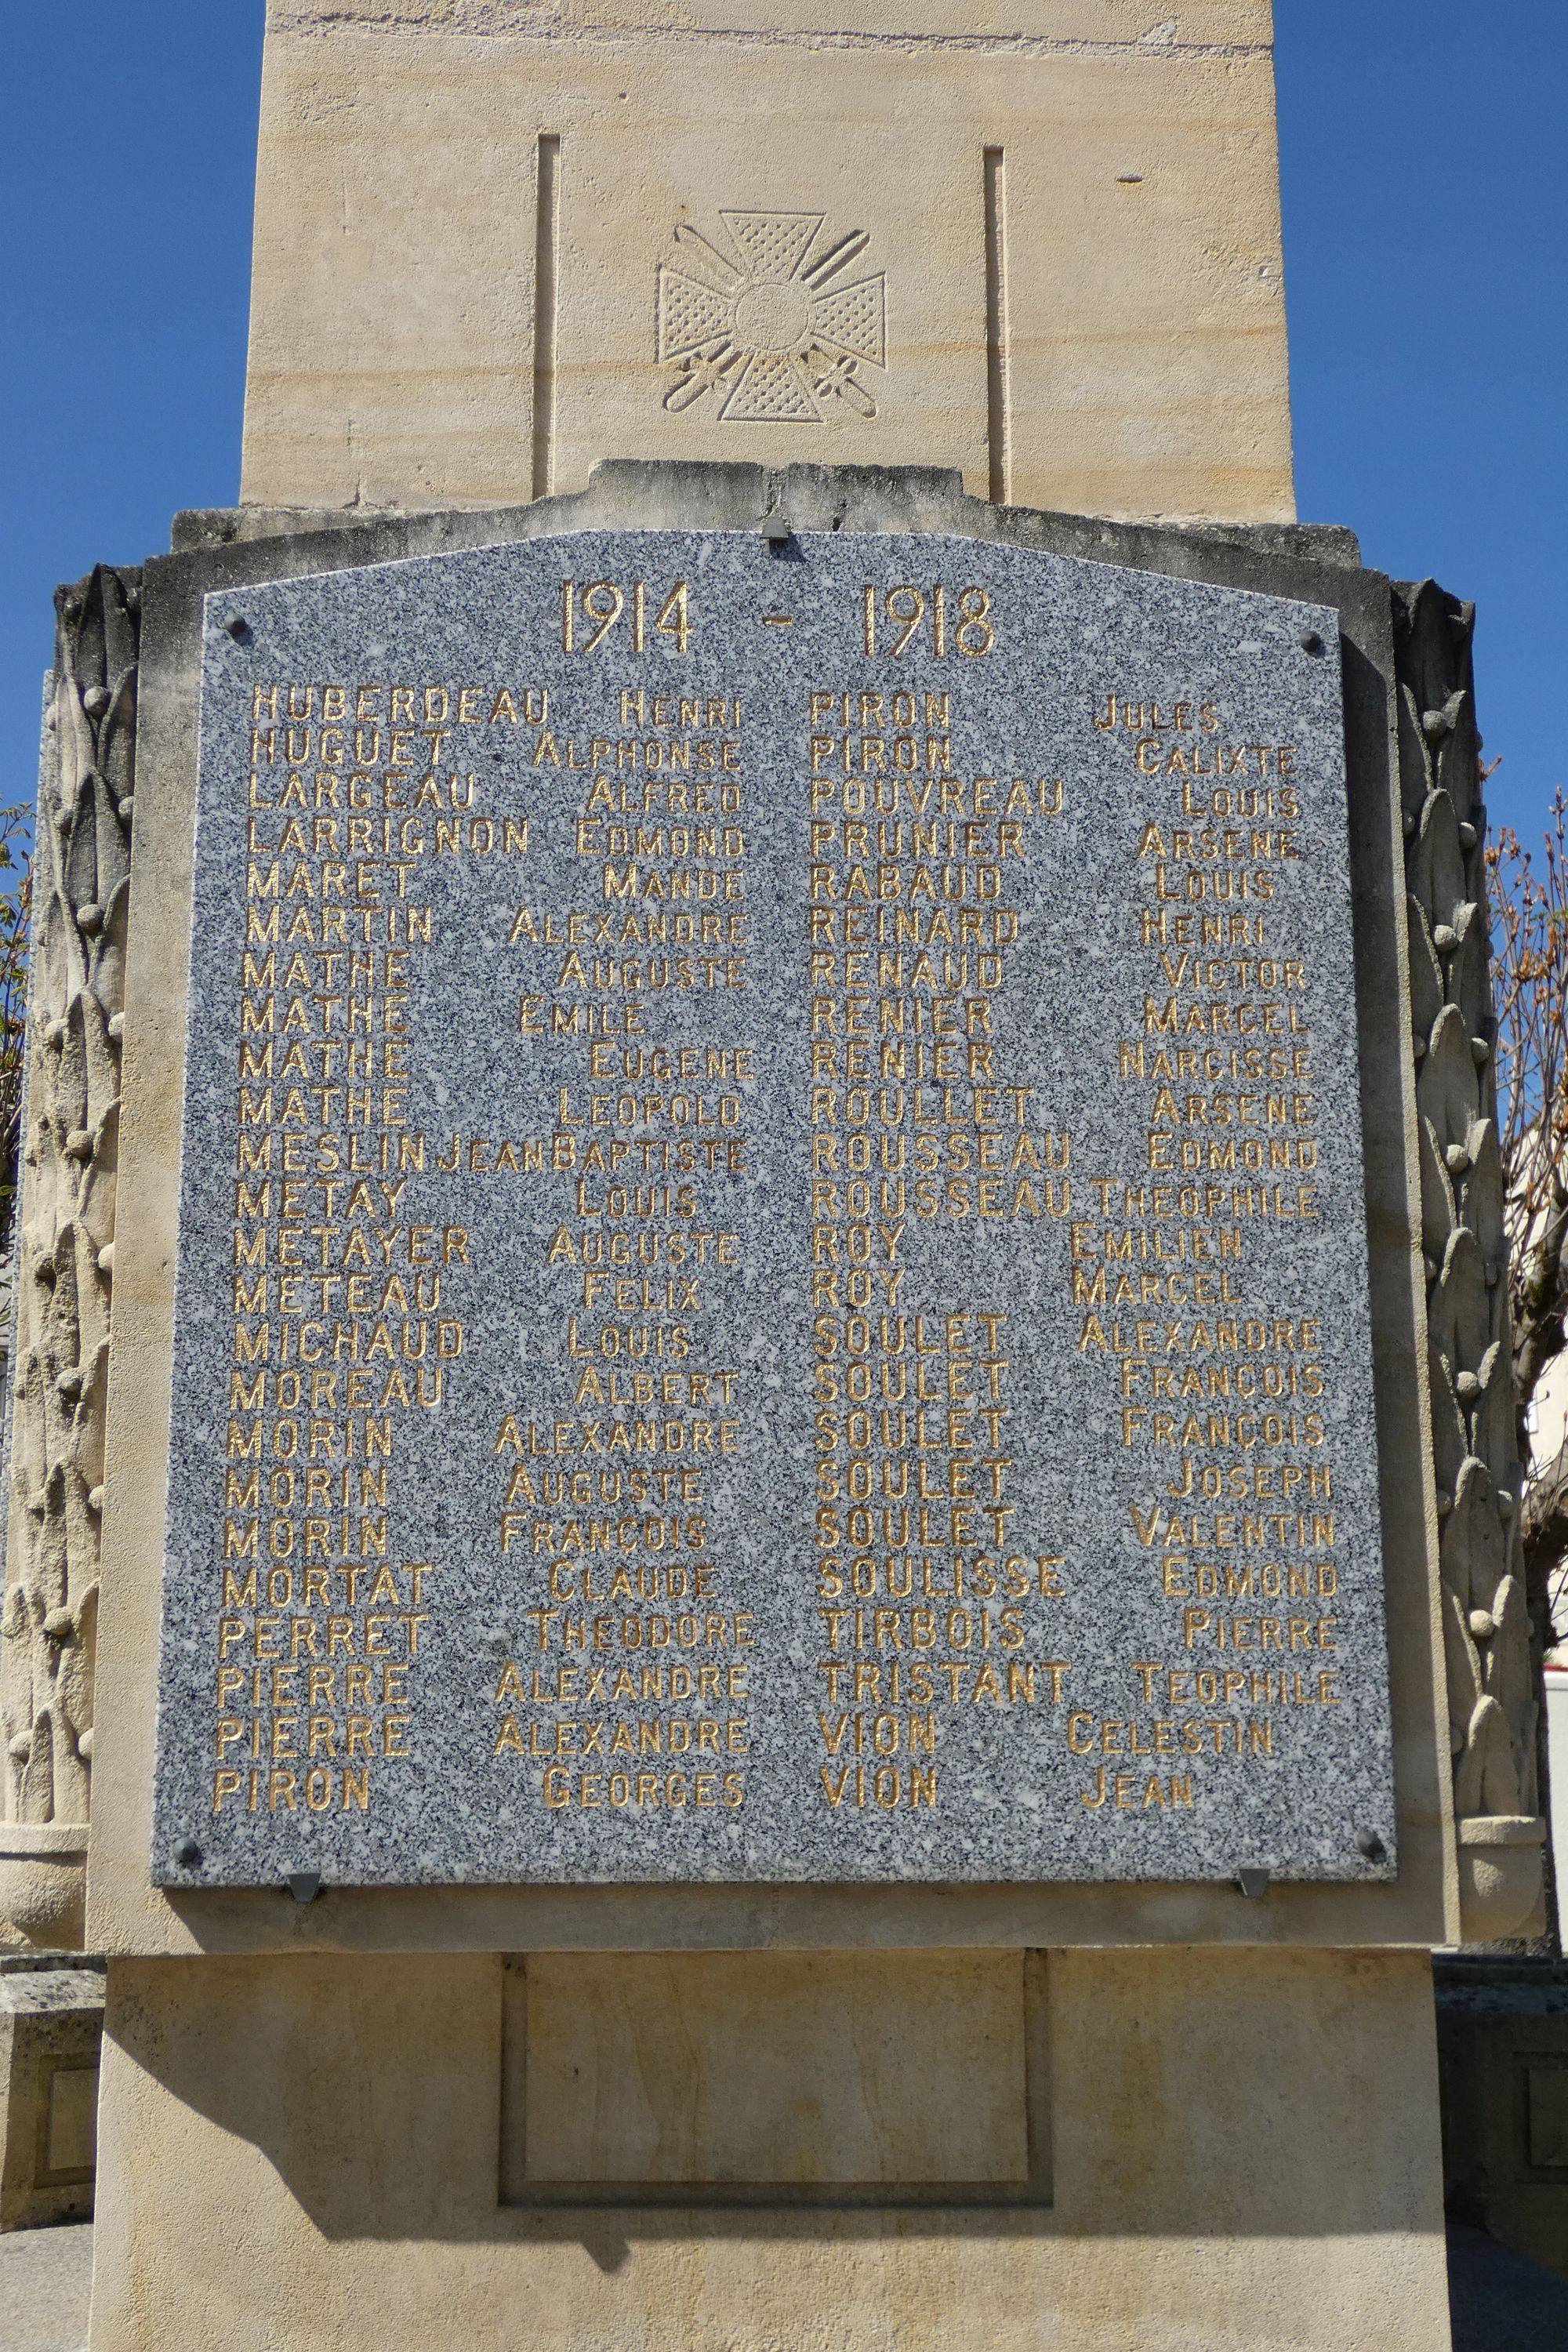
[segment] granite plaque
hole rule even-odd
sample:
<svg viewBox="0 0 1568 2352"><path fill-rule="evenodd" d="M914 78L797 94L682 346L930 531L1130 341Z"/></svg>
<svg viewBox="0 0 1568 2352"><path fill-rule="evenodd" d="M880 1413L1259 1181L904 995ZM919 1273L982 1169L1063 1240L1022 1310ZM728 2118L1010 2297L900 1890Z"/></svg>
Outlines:
<svg viewBox="0 0 1568 2352"><path fill-rule="evenodd" d="M1318 607L958 537L646 532L574 534L257 585L206 604L153 1873L159 1884L612 1881L1379 1879L1395 1864L1336 616Z"/></svg>

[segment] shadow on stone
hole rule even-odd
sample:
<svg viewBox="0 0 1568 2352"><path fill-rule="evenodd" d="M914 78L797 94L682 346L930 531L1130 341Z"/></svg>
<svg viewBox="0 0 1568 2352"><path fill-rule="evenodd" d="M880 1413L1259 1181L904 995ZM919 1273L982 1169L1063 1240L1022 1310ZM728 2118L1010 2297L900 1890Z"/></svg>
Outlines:
<svg viewBox="0 0 1568 2352"><path fill-rule="evenodd" d="M1476 2229L1459 2226L1448 2231L1449 2295L1454 2352L1504 2352L1504 2347L1529 2347L1529 2352L1568 2352L1568 2283Z"/></svg>

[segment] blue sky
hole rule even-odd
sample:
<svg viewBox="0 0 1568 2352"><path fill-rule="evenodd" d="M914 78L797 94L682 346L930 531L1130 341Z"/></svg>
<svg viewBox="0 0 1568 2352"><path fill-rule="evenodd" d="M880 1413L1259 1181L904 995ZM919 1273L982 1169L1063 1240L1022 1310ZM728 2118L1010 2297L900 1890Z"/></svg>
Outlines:
<svg viewBox="0 0 1568 2352"><path fill-rule="evenodd" d="M1568 91L1568 5L1547 0L1276 0L1284 208L1300 514L1356 527L1368 562L1402 575L1432 572L1481 605L1478 692L1489 757L1503 755L1488 796L1494 814L1534 833L1554 784L1568 779L1555 699L1568 614L1563 433L1568 414L1561 119ZM0 799L31 797L39 673L49 654L51 588L99 558L132 562L163 546L175 507L232 502L237 494L261 0L0 0L0 208L7 352L0 390Z"/></svg>

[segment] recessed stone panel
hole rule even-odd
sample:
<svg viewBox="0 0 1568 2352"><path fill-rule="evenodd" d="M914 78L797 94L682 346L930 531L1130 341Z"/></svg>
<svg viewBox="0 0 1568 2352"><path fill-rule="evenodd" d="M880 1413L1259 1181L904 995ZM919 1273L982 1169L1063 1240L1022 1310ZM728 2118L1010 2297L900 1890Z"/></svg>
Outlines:
<svg viewBox="0 0 1568 2352"><path fill-rule="evenodd" d="M1393 1873L1394 1840L1338 637L1329 610L961 537L593 532L262 584L207 602L153 1874L163 1885L442 1881L1378 1879Z"/></svg>

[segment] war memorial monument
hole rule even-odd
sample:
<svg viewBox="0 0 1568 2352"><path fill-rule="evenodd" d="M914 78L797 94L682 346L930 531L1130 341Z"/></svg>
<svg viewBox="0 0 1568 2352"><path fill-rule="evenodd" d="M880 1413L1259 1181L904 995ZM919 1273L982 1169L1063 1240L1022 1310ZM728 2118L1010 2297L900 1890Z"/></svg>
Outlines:
<svg viewBox="0 0 1568 2352"><path fill-rule="evenodd" d="M313 2352L417 2340L590 2352L993 2352L1447 2344L1431 1948L1530 1932L1542 1902L1531 1669L1521 1578L1468 607L1363 569L1351 531L1294 520L1268 0L1203 0L1162 21L1131 1L826 0L270 0L241 505L177 516L170 551L62 592L41 789L6 1567L0 1903L13 1939L108 1956L92 2352Z"/></svg>

